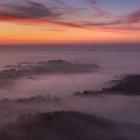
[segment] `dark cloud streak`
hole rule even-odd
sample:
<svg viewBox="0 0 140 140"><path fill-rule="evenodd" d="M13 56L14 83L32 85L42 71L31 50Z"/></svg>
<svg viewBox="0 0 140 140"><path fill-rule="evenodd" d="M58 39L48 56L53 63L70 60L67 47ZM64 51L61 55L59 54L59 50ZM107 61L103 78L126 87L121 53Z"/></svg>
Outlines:
<svg viewBox="0 0 140 140"><path fill-rule="evenodd" d="M140 8L138 9L132 13L128 14L128 15L125 22L130 24L137 23L140 21Z"/></svg>
<svg viewBox="0 0 140 140"><path fill-rule="evenodd" d="M112 15L101 8L101 7L96 0L90 0L89 2L92 6L95 11L96 11L98 15L96 16L108 16Z"/></svg>
<svg viewBox="0 0 140 140"><path fill-rule="evenodd" d="M21 0L15 1L17 0L10 1L12 0L2 1L4 0L0 1L0 22L12 22L17 24L34 25L39 25L43 26L49 24L61 26L71 28L75 28L92 30L96 29L93 27L96 27L100 29L124 29L129 30L130 28L135 30L135 29L139 30L139 28L133 25L139 23L140 19L140 8L135 11L126 15L119 16L115 16L103 9L96 0L87 0L85 1L93 7L93 13L95 12L98 14L95 16L91 16L93 15L92 13L87 16L89 16L93 17L90 19L88 19L86 23L77 21L72 17L78 16L83 14L81 13L88 10L88 9L84 7L82 8L78 7L74 7L70 5L66 2L64 2L61 0L52 0L50 5L49 1L43 1L27 0L19 1ZM97 18L102 18L103 20L99 22ZM94 20L96 16L96 23Z"/></svg>
<svg viewBox="0 0 140 140"><path fill-rule="evenodd" d="M61 6L64 8L65 8L65 9L68 13L75 12L82 10L88 10L85 8L76 8L68 5L60 0L53 0L56 2Z"/></svg>
<svg viewBox="0 0 140 140"><path fill-rule="evenodd" d="M37 2L30 0L24 0L26 1L22 1L19 5L19 3L15 4L11 3L1 3L0 1L0 21L9 22L14 22L20 24L22 23L31 25L48 24L52 24L66 27L77 28L86 28L81 25L77 24L73 22L73 23L61 20L62 21L58 20L58 17L65 14L65 13L78 11L79 10L84 10L84 8L74 8L60 1L56 1L58 7L56 8L44 6L41 2ZM63 13L62 11L63 8Z"/></svg>
<svg viewBox="0 0 140 140"><path fill-rule="evenodd" d="M3 6L0 5L2 8L0 9L0 13L1 21L4 17L4 19L8 18L7 19L11 17L12 18L37 18L46 16L49 17L47 16L51 16L54 14L52 13L51 12L51 11L41 4L27 0L24 2L28 3L26 5L21 3L20 5L13 5L11 4L10 6L10 4Z"/></svg>

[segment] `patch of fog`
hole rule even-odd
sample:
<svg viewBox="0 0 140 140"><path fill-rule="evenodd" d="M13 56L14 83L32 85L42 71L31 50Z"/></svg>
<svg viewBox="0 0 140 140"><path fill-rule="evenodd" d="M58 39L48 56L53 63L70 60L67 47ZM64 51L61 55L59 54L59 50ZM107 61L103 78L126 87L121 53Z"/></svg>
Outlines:
<svg viewBox="0 0 140 140"><path fill-rule="evenodd" d="M61 74L45 75L35 76L31 79L26 78L16 81L12 87L3 89L0 90L0 98L13 98L28 97L38 95L38 94L45 95L49 93L51 95L61 96L65 96L73 94L76 91L80 91L93 89L97 90L102 88L104 84L105 85L106 85L106 81L108 81L112 79L112 76L108 75L103 75L99 72L95 71L97 72L86 74Z"/></svg>
<svg viewBox="0 0 140 140"><path fill-rule="evenodd" d="M139 123L140 125L140 114L139 110L140 102L140 97L138 96L133 96L115 95L102 95L98 97L89 97L83 98L85 97L80 97L68 99L69 100L71 100L71 104L70 102L66 102L68 106L72 109L79 111L82 111L88 113L96 114L97 116L101 116L106 118L115 120L120 121L125 121Z"/></svg>
<svg viewBox="0 0 140 140"><path fill-rule="evenodd" d="M42 101L41 102L39 98L31 99L27 99L15 101L10 101L0 102L0 119L2 122L5 121L10 120L16 117L20 114L27 114L30 112L34 113L39 112L45 112L59 110L71 110L86 113L92 114L104 118L118 122L128 122L138 124L140 124L140 114L139 110L140 102L140 97L136 96L113 95L101 95L103 96L95 97L82 97L68 96L62 97L58 99L53 97L49 99Z"/></svg>
<svg viewBox="0 0 140 140"><path fill-rule="evenodd" d="M27 61L36 62L41 60L45 60L61 58L65 60L71 60L69 61L77 60L81 62L87 63L93 62L97 64L101 65L102 69L99 70L92 73L80 74L53 74L45 76L43 75L35 76L32 78L25 78L15 81L15 85L9 88L0 90L0 99L7 98L15 99L22 98L30 98L31 96L35 96L39 94L43 95L47 95L48 93L53 97L59 97L62 99L59 101L51 100L42 102L38 101L36 102L32 101L28 102L14 102L10 101L6 102L0 102L0 123L6 122L15 119L18 115L23 114L27 114L30 112L34 113L39 112L45 112L59 110L72 110L92 114L117 122L128 122L140 125L140 96L114 95L104 95L96 97L80 97L72 96L73 93L77 91L92 90L96 90L100 89L106 85L106 81L112 80L115 75L125 74L132 73L139 73L139 61L140 57L139 52L134 53L128 52L66 52L52 52L54 53L46 52L42 52L31 55L28 52L26 56L24 51L22 55L15 53L15 56L10 56L6 60L4 55L0 57L7 61L6 65L7 64L19 61ZM126 128L126 133L130 132Z"/></svg>

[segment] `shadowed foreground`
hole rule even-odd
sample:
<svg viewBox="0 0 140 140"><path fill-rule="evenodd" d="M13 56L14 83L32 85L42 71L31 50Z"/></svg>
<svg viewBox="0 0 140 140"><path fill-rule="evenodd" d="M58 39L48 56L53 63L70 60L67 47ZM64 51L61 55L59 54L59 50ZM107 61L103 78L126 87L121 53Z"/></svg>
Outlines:
<svg viewBox="0 0 140 140"><path fill-rule="evenodd" d="M53 140L104 140L136 140L140 137L134 137L139 135L139 131L140 127L131 124L125 125L120 125L116 123L99 118L95 116L76 112L70 111L69 112L61 111L59 112L57 111L53 113L40 113L34 114L22 115L18 117L16 122L6 123L8 124L3 124L0 133L0 140ZM131 134L129 136L129 132L130 130Z"/></svg>
<svg viewBox="0 0 140 140"><path fill-rule="evenodd" d="M108 88L102 88L101 90L97 91L92 91L94 90L79 92L75 92L74 95L83 96L87 96L91 95L92 96L99 95L103 93L116 94L131 95L140 95L140 75L126 75L121 78L122 79L117 80L113 80L110 82L114 84L114 85Z"/></svg>

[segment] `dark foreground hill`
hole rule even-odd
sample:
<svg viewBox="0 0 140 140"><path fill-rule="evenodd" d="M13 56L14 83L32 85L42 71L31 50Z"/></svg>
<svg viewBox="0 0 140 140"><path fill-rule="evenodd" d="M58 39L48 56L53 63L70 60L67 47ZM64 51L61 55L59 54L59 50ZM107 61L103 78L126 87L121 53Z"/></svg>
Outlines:
<svg viewBox="0 0 140 140"><path fill-rule="evenodd" d="M110 88L104 88L103 90L107 92L122 92L129 95L140 95L140 75L128 75L119 80L115 80L114 83L115 81L115 85Z"/></svg>
<svg viewBox="0 0 140 140"><path fill-rule="evenodd" d="M137 138L140 138L140 134L139 133L140 127L135 125L121 126L117 124L92 115L85 114L71 111L68 112L62 111L59 112L57 111L53 113L42 113L23 115L18 117L16 121L11 123L3 124L1 129L0 132L0 140L137 140Z"/></svg>
<svg viewBox="0 0 140 140"><path fill-rule="evenodd" d="M110 81L114 84L112 85L114 86L106 88L102 88L102 90L97 91L89 90L91 91L77 92L73 94L77 95L83 95L81 96L85 95L83 96L90 95L99 95L101 92L101 94L104 93L117 94L115 93L119 94L132 95L140 95L140 75L124 75L126 76L122 76L124 77L118 80L116 80Z"/></svg>

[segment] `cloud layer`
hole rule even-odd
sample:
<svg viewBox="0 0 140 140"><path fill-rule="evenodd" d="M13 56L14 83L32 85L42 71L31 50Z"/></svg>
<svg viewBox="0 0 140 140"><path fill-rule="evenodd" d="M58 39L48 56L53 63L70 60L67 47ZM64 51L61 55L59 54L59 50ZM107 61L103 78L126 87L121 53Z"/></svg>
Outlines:
<svg viewBox="0 0 140 140"><path fill-rule="evenodd" d="M134 11L122 16L116 16L109 12L105 8L101 6L99 2L95 0L86 0L82 1L87 5L78 7L75 5L73 6L69 1L57 0L51 0L53 1L45 0L39 0L41 1L33 0L1 0L0 3L0 22L13 22L17 24L37 25L45 25L50 24L62 26L66 27L86 29L114 29L139 30L140 16L140 8L136 9L134 9Z"/></svg>

